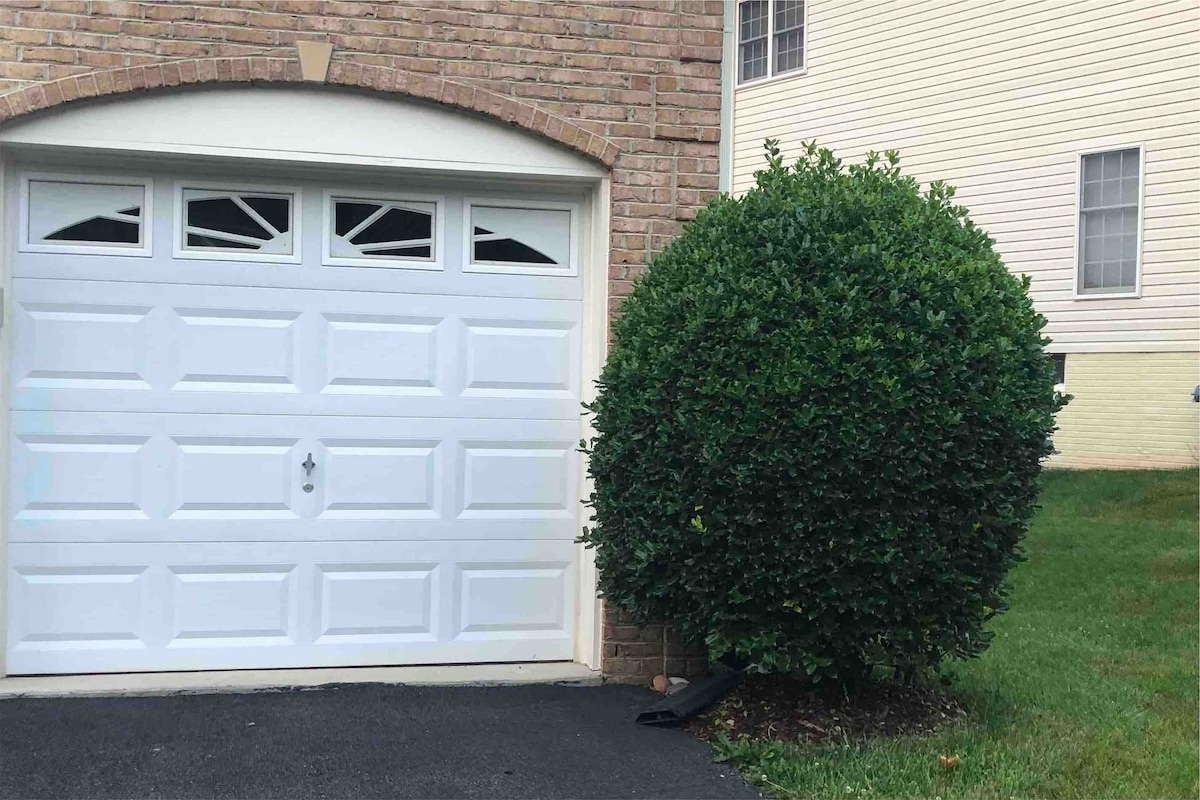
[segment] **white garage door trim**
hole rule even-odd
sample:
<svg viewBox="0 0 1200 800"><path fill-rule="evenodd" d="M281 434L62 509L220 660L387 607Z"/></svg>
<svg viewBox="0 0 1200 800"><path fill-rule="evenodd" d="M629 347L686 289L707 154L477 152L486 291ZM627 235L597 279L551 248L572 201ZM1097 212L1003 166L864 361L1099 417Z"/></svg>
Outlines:
<svg viewBox="0 0 1200 800"><path fill-rule="evenodd" d="M602 361L607 317L607 276L604 267L607 260L609 179L590 177L581 184L576 176L574 185L585 190L580 217L587 223L579 233L583 294L583 323L581 329L581 381L584 401L591 399ZM600 605L595 596L596 576L591 552L575 545L570 556L578 572L578 593L573 599L575 632L573 658L593 668L599 668ZM13 248L6 248L2 258L5 317L0 333L5 345L0 352L5 375L11 374L13 359L11 316ZM44 158L47 152L4 144L0 149L0 176L7 186L13 178L11 160L14 154L35 164L40 156L45 164L55 164L54 158ZM0 435L4 449L8 450L10 396L6 380L2 389ZM340 163L358 162L368 167L380 163L379 153L366 154L356 160L354 153L339 153L336 160ZM110 174L129 168L124 160L96 157L97 169ZM267 161L244 161L247 173L262 165L268 173L275 162L268 150L256 153ZM13 242L16 222L10 208L4 208L6 241ZM578 459L578 497L588 493L584 459ZM9 586L5 585L0 597L0 626L6 625ZM8 531L6 523L0 537L0 562L8 558ZM555 152L555 163L547 167L546 172L562 172L562 151L545 144ZM580 158L577 175L583 173L595 174L597 168ZM478 177L470 185L503 190L504 184L490 184ZM310 157L307 165L314 168L328 166L324 158ZM0 477L6 487L9 478L6 458L0 468ZM510 171L506 166L485 165L481 172ZM4 520L8 518L6 491L0 501ZM496 127L491 123L473 120L481 130ZM287 152L288 160L297 161L300 149ZM0 130L0 142L14 128ZM26 143L36 142L36 137L25 133ZM218 137L208 142L216 147L222 146ZM370 291L369 279L358 289ZM459 165L463 172L471 171L472 165ZM213 152L207 144L196 152ZM438 661L439 656L432 651L428 660ZM7 563L0 564L4 575L8 574ZM461 124L462 117L444 111L456 118L456 124ZM205 101L211 106L213 99L210 92ZM315 659L299 659L315 664ZM324 208L309 211L324 213ZM55 144L64 144L60 136ZM161 240L156 246L166 246Z"/></svg>

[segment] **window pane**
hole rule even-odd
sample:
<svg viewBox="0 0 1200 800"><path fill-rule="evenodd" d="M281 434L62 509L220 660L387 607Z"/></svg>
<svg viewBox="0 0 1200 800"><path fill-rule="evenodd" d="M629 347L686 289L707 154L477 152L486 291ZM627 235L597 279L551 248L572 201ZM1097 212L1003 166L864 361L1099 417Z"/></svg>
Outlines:
<svg viewBox="0 0 1200 800"><path fill-rule="evenodd" d="M432 230L432 214L401 208L391 208L381 216L350 239L351 243L356 245L373 244L383 242L396 242L430 238Z"/></svg>
<svg viewBox="0 0 1200 800"><path fill-rule="evenodd" d="M141 216L146 187L139 185L94 184L78 182L43 180L30 180L28 184L28 241L32 243L43 242L119 246L141 244Z"/></svg>
<svg viewBox="0 0 1200 800"><path fill-rule="evenodd" d="M1105 239L1101 236L1087 236L1083 242L1083 250L1082 259L1085 264L1098 263L1102 258L1102 244ZM1095 217L1093 216L1091 223L1092 227L1095 227Z"/></svg>
<svg viewBox="0 0 1200 800"><path fill-rule="evenodd" d="M346 199L332 198L333 231L326 231L330 256L339 259L414 260L435 261L434 247L436 203L400 199L392 200ZM363 266L381 266L367 263Z"/></svg>
<svg viewBox="0 0 1200 800"><path fill-rule="evenodd" d="M782 73L803 68L803 38L804 30L803 27L775 35L775 73Z"/></svg>
<svg viewBox="0 0 1200 800"><path fill-rule="evenodd" d="M767 35L767 9L768 3L764 0L751 0L743 3L739 6L740 16L740 41L744 42Z"/></svg>
<svg viewBox="0 0 1200 800"><path fill-rule="evenodd" d="M1110 206L1119 205L1121 201L1120 179L1112 180L1107 179L1102 182L1102 191L1101 204L1104 206Z"/></svg>
<svg viewBox="0 0 1200 800"><path fill-rule="evenodd" d="M1135 261L1137 254L1137 235L1124 235L1121 240L1122 241L1121 258L1125 260Z"/></svg>
<svg viewBox="0 0 1200 800"><path fill-rule="evenodd" d="M258 252L264 255L292 255L292 226L293 203L291 194L270 194L232 190L184 189L182 193L183 199L184 235L182 243L185 250L242 250Z"/></svg>
<svg viewBox="0 0 1200 800"><path fill-rule="evenodd" d="M1083 205L1084 209L1095 208L1101 205L1101 188L1102 184L1098 181L1093 182L1084 182Z"/></svg>
<svg viewBox="0 0 1200 800"><path fill-rule="evenodd" d="M1102 154L1091 154L1083 156L1083 178L1084 182L1098 182L1101 178L1101 170Z"/></svg>
<svg viewBox="0 0 1200 800"><path fill-rule="evenodd" d="M1121 283L1121 261L1109 261L1105 260L1103 268L1102 286L1105 288L1113 288L1120 287Z"/></svg>
<svg viewBox="0 0 1200 800"><path fill-rule="evenodd" d="M222 239L214 237L189 233L187 237L187 243L188 247L206 248L259 250L261 246L256 244Z"/></svg>
<svg viewBox="0 0 1200 800"><path fill-rule="evenodd" d="M775 30L778 32L803 25L804 4L803 0L775 0Z"/></svg>
<svg viewBox="0 0 1200 800"><path fill-rule="evenodd" d="M1127 290L1133 291L1136 287L1136 260L1132 259L1127 259L1122 262L1121 286Z"/></svg>
<svg viewBox="0 0 1200 800"><path fill-rule="evenodd" d="M472 262L497 262L511 264L550 265L569 265L571 216L568 210L534 209L480 206L471 206L473 237ZM480 229L489 233L479 233Z"/></svg>
<svg viewBox="0 0 1200 800"><path fill-rule="evenodd" d="M1110 235L1103 238L1102 253L1103 260L1121 260L1122 243L1123 237L1119 235Z"/></svg>
<svg viewBox="0 0 1200 800"><path fill-rule="evenodd" d="M1132 208L1127 208L1120 211L1121 216L1120 227L1122 234L1136 239L1137 231L1137 222L1138 214L1136 209Z"/></svg>
<svg viewBox="0 0 1200 800"><path fill-rule="evenodd" d="M245 196L241 199L278 232L287 232L290 225L290 204L286 198L276 197L267 197Z"/></svg>
<svg viewBox="0 0 1200 800"><path fill-rule="evenodd" d="M555 264L556 262L548 256L522 243L512 239L495 239L487 241L482 241L475 244L475 259L481 261L488 261L539 264Z"/></svg>
<svg viewBox="0 0 1200 800"><path fill-rule="evenodd" d="M1107 180L1121 177L1121 153L1118 151L1103 154L1102 178Z"/></svg>
<svg viewBox="0 0 1200 800"><path fill-rule="evenodd" d="M740 74L739 81L743 82L764 76L767 70L767 40L763 38L741 45Z"/></svg>
<svg viewBox="0 0 1200 800"><path fill-rule="evenodd" d="M1100 287L1100 264L1085 264L1083 272L1083 289L1096 289Z"/></svg>
<svg viewBox="0 0 1200 800"><path fill-rule="evenodd" d="M45 236L46 241L60 241L81 243L114 244L138 244L140 229L137 223L101 217L94 217L85 221L64 227Z"/></svg>
<svg viewBox="0 0 1200 800"><path fill-rule="evenodd" d="M1140 153L1135 148L1121 152L1121 173L1123 177L1130 178L1135 178L1139 176L1140 160Z"/></svg>
<svg viewBox="0 0 1200 800"><path fill-rule="evenodd" d="M237 205L231 197L188 201L187 207L187 225L203 228L208 230L234 234L265 240L271 239L273 234L265 229L248 214Z"/></svg>
<svg viewBox="0 0 1200 800"><path fill-rule="evenodd" d="M1135 177L1131 178L1123 178L1120 182L1120 204L1136 206L1138 203L1138 179Z"/></svg>

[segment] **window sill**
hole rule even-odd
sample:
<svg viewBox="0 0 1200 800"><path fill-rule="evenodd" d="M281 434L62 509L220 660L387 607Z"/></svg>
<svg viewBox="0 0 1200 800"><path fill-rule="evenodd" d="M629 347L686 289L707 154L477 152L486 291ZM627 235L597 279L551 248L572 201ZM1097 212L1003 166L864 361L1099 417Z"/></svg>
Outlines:
<svg viewBox="0 0 1200 800"><path fill-rule="evenodd" d="M1096 300L1125 299L1140 299L1140 288L1131 292L1111 293L1081 293L1077 290L1073 292L1073 300L1083 300L1087 301Z"/></svg>
<svg viewBox="0 0 1200 800"><path fill-rule="evenodd" d="M748 88L752 88L792 78L800 77L807 74L807 67L775 75L767 76L739 83L735 86L735 90L739 90Z"/></svg>

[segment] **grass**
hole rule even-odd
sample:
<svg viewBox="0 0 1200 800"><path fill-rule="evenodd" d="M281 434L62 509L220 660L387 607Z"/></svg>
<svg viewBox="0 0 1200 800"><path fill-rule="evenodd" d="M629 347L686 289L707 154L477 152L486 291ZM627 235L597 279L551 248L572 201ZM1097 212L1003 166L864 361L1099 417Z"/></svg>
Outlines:
<svg viewBox="0 0 1200 800"><path fill-rule="evenodd" d="M982 658L949 666L953 689L968 707L968 718L931 738L847 742L833 746L727 743L717 747L747 778L783 798L935 797L940 798L1169 798L1198 796L1198 623L1198 471L1052 472L1045 476L1041 508L1026 543L1029 559L1013 573L1012 611L991 623L997 639ZM957 766L943 770L938 763L940 755L960 757Z"/></svg>

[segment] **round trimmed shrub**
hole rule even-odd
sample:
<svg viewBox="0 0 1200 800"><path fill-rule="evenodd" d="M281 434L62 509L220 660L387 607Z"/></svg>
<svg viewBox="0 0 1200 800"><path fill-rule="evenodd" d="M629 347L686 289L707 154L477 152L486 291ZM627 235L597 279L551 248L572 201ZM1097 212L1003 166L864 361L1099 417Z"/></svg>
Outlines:
<svg viewBox="0 0 1200 800"><path fill-rule="evenodd" d="M717 198L662 252L622 306L592 412L596 436L589 444L594 522L581 539L596 550L602 595L638 622L670 621L690 640L706 642L712 658L730 655L773 669L854 683L882 664L904 675L935 667L946 657L976 657L990 642L984 622L1006 608L1006 574L1021 557L1021 542L1035 508L1040 462L1049 453L1055 413L1065 401L1053 390L1053 370L1025 279L1008 274L987 236L952 201L953 189L936 182L926 191L900 173L895 152L846 168L829 151L810 145L794 167L785 166L774 143L768 140L768 165L745 196Z"/></svg>

